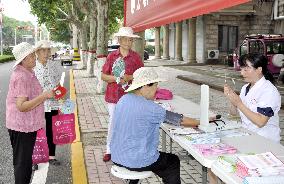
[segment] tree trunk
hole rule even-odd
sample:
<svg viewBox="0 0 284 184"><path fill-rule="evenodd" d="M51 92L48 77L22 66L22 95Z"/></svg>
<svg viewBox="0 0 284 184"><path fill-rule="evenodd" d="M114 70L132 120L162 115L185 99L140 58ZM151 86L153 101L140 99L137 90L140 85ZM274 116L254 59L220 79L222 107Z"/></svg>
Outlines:
<svg viewBox="0 0 284 184"><path fill-rule="evenodd" d="M98 55L106 55L107 53L107 46L108 38L107 40L108 32L108 7L109 3L108 0L101 0L97 2L98 19L97 17L98 22L97 37L97 51Z"/></svg>
<svg viewBox="0 0 284 184"><path fill-rule="evenodd" d="M74 48L78 48L78 30L75 24L72 24L72 39L73 37L72 44L73 49Z"/></svg>
<svg viewBox="0 0 284 184"><path fill-rule="evenodd" d="M97 30L96 23L96 15L91 15L90 18L90 39L89 52L88 57L87 70L88 76L94 76L94 66L96 55L96 48L97 44L96 39L96 28Z"/></svg>
<svg viewBox="0 0 284 184"><path fill-rule="evenodd" d="M86 68L87 62L87 48L88 50L87 43L87 27L84 23L80 30L81 42L81 47L83 52L82 53L83 68Z"/></svg>
<svg viewBox="0 0 284 184"><path fill-rule="evenodd" d="M100 93L104 93L105 87L105 83L101 79L101 71L104 64L106 60L107 54L107 46L108 38L107 40L108 32L108 12L109 0L99 0L96 2L97 6L98 17L97 18L98 22L97 33L97 61L95 64L95 77L96 75L98 81L97 86L97 93L102 94Z"/></svg>

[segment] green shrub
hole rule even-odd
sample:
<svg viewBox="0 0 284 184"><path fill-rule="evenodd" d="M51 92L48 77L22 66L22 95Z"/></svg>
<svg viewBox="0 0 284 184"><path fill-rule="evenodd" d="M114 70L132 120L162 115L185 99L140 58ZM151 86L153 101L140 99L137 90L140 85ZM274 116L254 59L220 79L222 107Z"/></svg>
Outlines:
<svg viewBox="0 0 284 184"><path fill-rule="evenodd" d="M14 48L10 47L4 47L3 50L3 54L6 55L13 55L12 50Z"/></svg>
<svg viewBox="0 0 284 184"><path fill-rule="evenodd" d="M145 49L149 54L150 55L154 55L155 53L155 46L151 45L147 45L146 44ZM164 46L160 45L160 52L162 55L163 51L163 47Z"/></svg>
<svg viewBox="0 0 284 184"><path fill-rule="evenodd" d="M0 56L0 63L2 63L15 60L14 56L12 55L2 55L4 56Z"/></svg>
<svg viewBox="0 0 284 184"><path fill-rule="evenodd" d="M153 55L155 52L155 46L151 45L147 45L146 44L145 49L148 53L149 55Z"/></svg>

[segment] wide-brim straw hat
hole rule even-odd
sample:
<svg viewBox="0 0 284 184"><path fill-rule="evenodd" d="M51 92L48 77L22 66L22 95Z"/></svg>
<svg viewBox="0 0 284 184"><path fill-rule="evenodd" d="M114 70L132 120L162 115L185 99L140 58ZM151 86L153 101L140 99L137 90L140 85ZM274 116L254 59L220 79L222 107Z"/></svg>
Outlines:
<svg viewBox="0 0 284 184"><path fill-rule="evenodd" d="M166 81L166 80L159 77L157 73L153 68L147 67L142 67L138 69L133 73L133 79L132 83L129 87L125 92L127 92L132 91L136 89L144 86L148 84L159 82Z"/></svg>
<svg viewBox="0 0 284 184"><path fill-rule="evenodd" d="M127 37L136 38L140 38L140 36L133 34L133 29L130 27L121 27L117 33L114 33L114 37Z"/></svg>
<svg viewBox="0 0 284 184"><path fill-rule="evenodd" d="M12 52L16 60L14 65L13 68L14 68L19 64L21 63L24 58L33 53L38 49L35 48L30 44L26 42L23 42L17 45L13 48Z"/></svg>
<svg viewBox="0 0 284 184"><path fill-rule="evenodd" d="M51 48L51 43L49 41L45 40L41 40L39 41L35 44L35 48L38 49L47 49Z"/></svg>

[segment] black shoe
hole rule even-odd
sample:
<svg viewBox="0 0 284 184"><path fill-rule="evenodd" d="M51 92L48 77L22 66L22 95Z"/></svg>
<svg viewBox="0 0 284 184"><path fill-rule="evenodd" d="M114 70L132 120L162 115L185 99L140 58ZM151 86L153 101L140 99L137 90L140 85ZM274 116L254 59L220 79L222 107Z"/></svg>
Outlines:
<svg viewBox="0 0 284 184"><path fill-rule="evenodd" d="M60 161L59 161L56 159L49 159L49 164L56 166L59 166L61 164Z"/></svg>
<svg viewBox="0 0 284 184"><path fill-rule="evenodd" d="M38 170L38 164L33 164L32 167L32 171L34 171Z"/></svg>

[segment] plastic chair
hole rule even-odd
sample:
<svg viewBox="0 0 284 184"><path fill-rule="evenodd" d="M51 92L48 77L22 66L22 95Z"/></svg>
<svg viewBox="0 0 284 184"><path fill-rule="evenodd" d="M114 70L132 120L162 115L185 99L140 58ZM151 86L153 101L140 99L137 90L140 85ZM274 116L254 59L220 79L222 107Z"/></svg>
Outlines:
<svg viewBox="0 0 284 184"><path fill-rule="evenodd" d="M138 184L140 184L141 183L143 179L145 179L149 177L153 174L151 171L144 171L140 172L136 171L131 171L123 167L118 167L120 166L113 165L111 169L111 173L115 176L122 179L127 183L131 182L128 180L139 180Z"/></svg>

